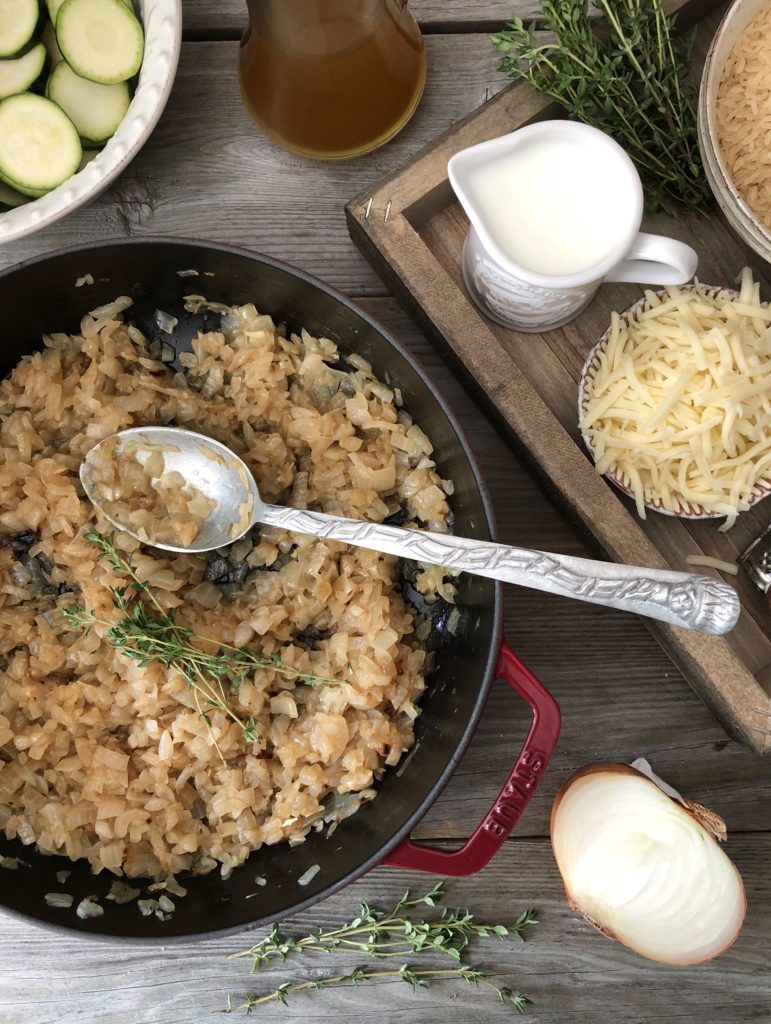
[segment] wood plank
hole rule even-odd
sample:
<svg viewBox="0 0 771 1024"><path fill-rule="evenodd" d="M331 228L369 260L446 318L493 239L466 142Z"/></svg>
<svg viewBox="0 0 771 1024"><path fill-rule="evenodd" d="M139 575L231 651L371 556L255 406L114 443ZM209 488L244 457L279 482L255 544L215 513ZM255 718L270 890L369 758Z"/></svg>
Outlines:
<svg viewBox="0 0 771 1024"><path fill-rule="evenodd" d="M347 208L350 230L360 246L487 402L485 406L510 427L521 448L561 501L610 557L620 562L683 569L686 556L702 551L731 561L768 519L763 507L744 514L730 541L706 524L691 525L650 515L643 524L610 484L597 476L577 433L575 418L576 376L585 356L615 308L624 308L639 293L634 289L602 288L593 304L567 328L536 337L493 326L469 301L458 266L467 225L446 179L448 157L468 146L503 134L516 126L555 115L556 107L525 85L514 85L474 112L403 167L355 198ZM740 576L736 583L742 599L743 615L737 628L726 637L707 637L651 621L647 623L692 685L730 730L760 753L771 751L771 697L761 682L771 661L771 644L765 608L748 580ZM702 245L706 226L696 216L665 220L664 231L699 245L705 256L704 272L716 282L732 281L748 255L716 218L709 224L713 244ZM681 5L685 19L716 16L718 2L697 0ZM711 31L707 24L702 35L702 48Z"/></svg>
<svg viewBox="0 0 771 1024"><path fill-rule="evenodd" d="M514 15L521 16L526 22L542 20L540 0L465 0L410 0L410 9L426 35L441 32L489 32L501 30ZM208 0L183 0L185 38L198 40L215 39L238 39L246 26L248 18L244 0L217 0L216 4ZM681 4L681 0L663 0L666 11L676 10Z"/></svg>
<svg viewBox="0 0 771 1024"><path fill-rule="evenodd" d="M662 775L691 797L715 808L728 822L729 830L771 829L771 775L757 757L724 733L644 627L635 617L513 587L505 588L505 633L512 647L555 695L564 714L561 738L542 787L517 829L517 835L547 835L551 798L567 776L588 760L631 760L640 755L648 756ZM499 520L499 540L513 544L584 555L591 553L565 517L547 501L503 436L495 431L449 369L441 353L423 337L394 300L372 299L361 303L415 353L454 408L478 458ZM527 725L526 708L501 685L492 688L490 701L474 741L442 798L428 813L416 834L421 837L466 838L498 791L511 766Z"/></svg>
<svg viewBox="0 0 771 1024"><path fill-rule="evenodd" d="M474 0L473 4L465 0L413 0L410 5L415 17L426 32L471 30L485 28L496 29L509 20L514 12L527 19L537 17L540 11L538 0ZM217 4L209 0L183 0L185 33L200 38L220 38L226 33L230 38L237 38L247 24L247 13L244 0L218 0Z"/></svg>
<svg viewBox="0 0 771 1024"><path fill-rule="evenodd" d="M427 40L430 69L425 97L413 121L397 139L374 155L352 161L327 164L303 160L282 151L260 134L242 107L236 76L236 45L232 43L186 43L170 101L152 138L118 181L88 207L27 238L0 247L0 269L45 252L95 239L168 234L235 243L290 261L352 294L384 294L385 286L350 242L342 209L350 196L398 165L503 85L505 79L495 70L496 58L485 35L434 36Z"/></svg>
<svg viewBox="0 0 771 1024"><path fill-rule="evenodd" d="M419 314L438 339L447 340L456 365L466 371L467 379L489 398L489 406L514 430L522 453L540 473L547 471L551 481L571 481L571 488L562 501L617 561L663 567L667 562L609 486L593 472L584 454L572 441L520 367L511 358L487 322L474 309L424 243L405 218L396 215L384 225L362 229L375 232L386 278ZM767 696L741 659L741 648L735 649L726 638L708 637L656 623L647 622L677 664L686 668L690 683L726 725L761 753L766 749L765 712L771 709ZM390 183L379 195L380 202L392 191ZM552 488L556 499L561 495L556 483Z"/></svg>
<svg viewBox="0 0 771 1024"><path fill-rule="evenodd" d="M499 982L527 993L534 1002L523 1019L528 1024L587 1024L601 1020L617 1024L720 1024L767 1021L771 994L771 881L766 866L771 858L771 835L738 836L729 839L728 850L744 877L750 906L746 924L735 946L711 964L696 968L665 969L600 936L569 910L547 840L510 840L483 875L447 884L447 905L467 905L480 920L511 920L526 907L537 907L540 923L530 929L526 943L477 940L471 958ZM309 979L342 968L349 971L363 960L345 955L307 957L249 975L249 961L225 959L259 940L263 932L148 949L135 944L79 941L5 918L0 933L0 954L5 968L0 983L0 1024L77 1024L190 1024L211 1018L225 1007L228 993L237 1001L248 991L267 992L286 981ZM450 982L414 994L401 982L391 981L295 995L287 1008L271 1004L260 1008L258 1019L273 1024L299 1024L306 1021L352 1020L360 1024L397 1024L418 1019L426 1024L468 1024L472 1021L511 1021L513 1010L499 1005L491 993ZM353 917L361 900L389 907L409 885L415 892L427 890L434 880L406 871L382 868L286 925L288 934L303 935L314 926L333 927Z"/></svg>

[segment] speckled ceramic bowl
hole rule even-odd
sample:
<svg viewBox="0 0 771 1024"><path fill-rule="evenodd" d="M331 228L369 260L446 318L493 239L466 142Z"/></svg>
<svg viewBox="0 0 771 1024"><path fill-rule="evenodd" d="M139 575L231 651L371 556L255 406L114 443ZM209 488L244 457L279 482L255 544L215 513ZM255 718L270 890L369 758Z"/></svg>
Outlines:
<svg viewBox="0 0 771 1024"><path fill-rule="evenodd" d="M718 143L716 109L717 94L725 66L736 43L744 30L756 15L768 5L769 0L736 0L730 6L713 39L708 52L702 76L698 107L698 128L699 144L706 177L717 202L731 227L764 260L771 263L771 232L750 209L733 183Z"/></svg>
<svg viewBox="0 0 771 1024"><path fill-rule="evenodd" d="M0 213L0 244L24 237L61 218L94 199L114 179L124 170L151 134L168 100L179 60L182 25L181 0L138 0L138 7L145 33L145 54L136 90L127 113L115 134L98 154L84 169L44 196L11 211Z"/></svg>
<svg viewBox="0 0 771 1024"><path fill-rule="evenodd" d="M583 366L579 382L578 407L579 423L583 415L592 391L602 352L608 344L612 328L609 326L589 353ZM653 496L643 502L646 508L665 515L689 519L723 519L725 514L709 511L702 506L689 502L682 502L676 511L665 509L660 498ZM604 476L620 490L634 500L634 492L626 475L615 471L612 466ZM647 297L643 297L618 315L627 324L636 320L642 312L650 308ZM750 508L771 494L771 478L756 482ZM735 299L739 298L739 293L733 289L702 285L703 292L712 297L720 295ZM593 460L596 460L593 444L588 432L581 430L581 436ZM694 290L692 286L680 286L683 291ZM667 294L663 290L655 293L662 297Z"/></svg>

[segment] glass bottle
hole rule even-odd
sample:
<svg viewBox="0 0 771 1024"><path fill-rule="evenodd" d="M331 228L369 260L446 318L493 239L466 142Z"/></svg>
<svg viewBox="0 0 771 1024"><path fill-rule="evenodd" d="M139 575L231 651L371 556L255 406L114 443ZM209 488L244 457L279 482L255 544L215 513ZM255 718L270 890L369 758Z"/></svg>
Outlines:
<svg viewBox="0 0 771 1024"><path fill-rule="evenodd" d="M378 148L396 135L411 117L419 103L425 84L425 51L419 27L407 9L407 0L247 0L251 20L242 40L239 55L239 77L243 99L250 114L267 135L283 147L311 158L332 159L358 156Z"/></svg>

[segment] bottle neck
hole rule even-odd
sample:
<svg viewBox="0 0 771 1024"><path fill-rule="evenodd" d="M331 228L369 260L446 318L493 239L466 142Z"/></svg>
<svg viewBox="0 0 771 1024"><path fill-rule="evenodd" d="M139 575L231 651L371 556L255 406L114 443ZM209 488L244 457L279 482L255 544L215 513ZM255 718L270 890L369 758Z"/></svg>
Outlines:
<svg viewBox="0 0 771 1024"><path fill-rule="evenodd" d="M342 52L361 45L375 33L389 6L397 10L404 5L394 0L248 0L252 33L259 33L272 45L284 51L311 59L327 57L338 51Z"/></svg>

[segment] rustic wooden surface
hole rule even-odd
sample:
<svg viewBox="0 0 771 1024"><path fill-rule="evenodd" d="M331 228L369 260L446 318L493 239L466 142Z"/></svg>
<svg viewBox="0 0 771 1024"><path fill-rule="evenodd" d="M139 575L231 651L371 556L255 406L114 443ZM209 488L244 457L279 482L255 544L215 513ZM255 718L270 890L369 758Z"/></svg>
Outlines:
<svg viewBox="0 0 771 1024"><path fill-rule="evenodd" d="M511 588L506 595L506 634L513 647L555 694L563 710L563 735L542 789L503 852L478 876L449 884L449 902L467 904L480 916L512 917L528 906L538 907L541 921L524 945L488 941L476 949L474 960L536 1001L525 1019L535 1024L650 1024L667 1021L719 1024L771 1021L771 873L771 767L726 737L637 619ZM357 297L418 355L458 411L490 486L503 541L586 555L575 532L541 493L515 455L360 256L347 236L342 205L503 85L479 22L502 21L510 12L507 0L415 0L423 23L442 29L428 38L429 84L423 106L405 134L380 153L349 164L317 166L286 155L260 137L241 110L234 73L241 0L186 0L189 36L172 100L151 142L118 183L95 204L40 234L0 249L0 267L64 245L116 236L170 233L240 243L292 261ZM630 760L645 753L658 771L690 796L723 813L733 834L728 847L745 877L751 910L737 946L712 965L694 970L664 969L636 957L594 933L568 911L546 839L551 799L571 770L594 759ZM224 958L251 943L251 935L152 949L65 937L0 914L0 1024L199 1024L223 1008L226 1000L328 967L328 960L286 965L253 978L244 962ZM486 994L452 984L414 995L403 984L299 995L289 1008L269 1007L253 1019L281 1022L352 1020L380 1024L419 1020L429 1023L512 1019ZM525 724L524 711L503 687L495 687L477 735L448 789L424 819L417 835L448 841L467 836L509 769ZM379 868L354 886L292 922L298 932L349 916L360 899L386 903L407 887L430 886L431 880L413 873Z"/></svg>
<svg viewBox="0 0 771 1024"><path fill-rule="evenodd" d="M631 502L594 471L576 423L576 393L584 360L609 322L612 310L623 310L641 297L642 287L632 284L604 285L581 315L560 329L534 334L510 330L492 323L475 307L463 283L460 258L469 223L448 182L447 163L456 153L543 118L565 116L558 106L523 82L507 88L437 139L415 158L353 199L346 208L352 236L409 309L416 313L491 411L495 411L543 480L606 555L617 561L683 571L693 555L735 562L768 523L769 511L763 503L744 514L730 533L721 533L712 522L688 521L653 514L641 522ZM707 637L652 620L647 625L695 689L729 731L763 755L771 752L771 678L771 638L765 601L744 572L726 578L739 592L743 615L728 636ZM740 268L748 261L766 294L769 282L753 253L746 252L720 217L694 213L675 217L662 214L646 219L644 228L685 241L699 253L699 279L709 283L734 282ZM693 59L696 76L724 8L723 0L671 0L682 18L699 25Z"/></svg>

